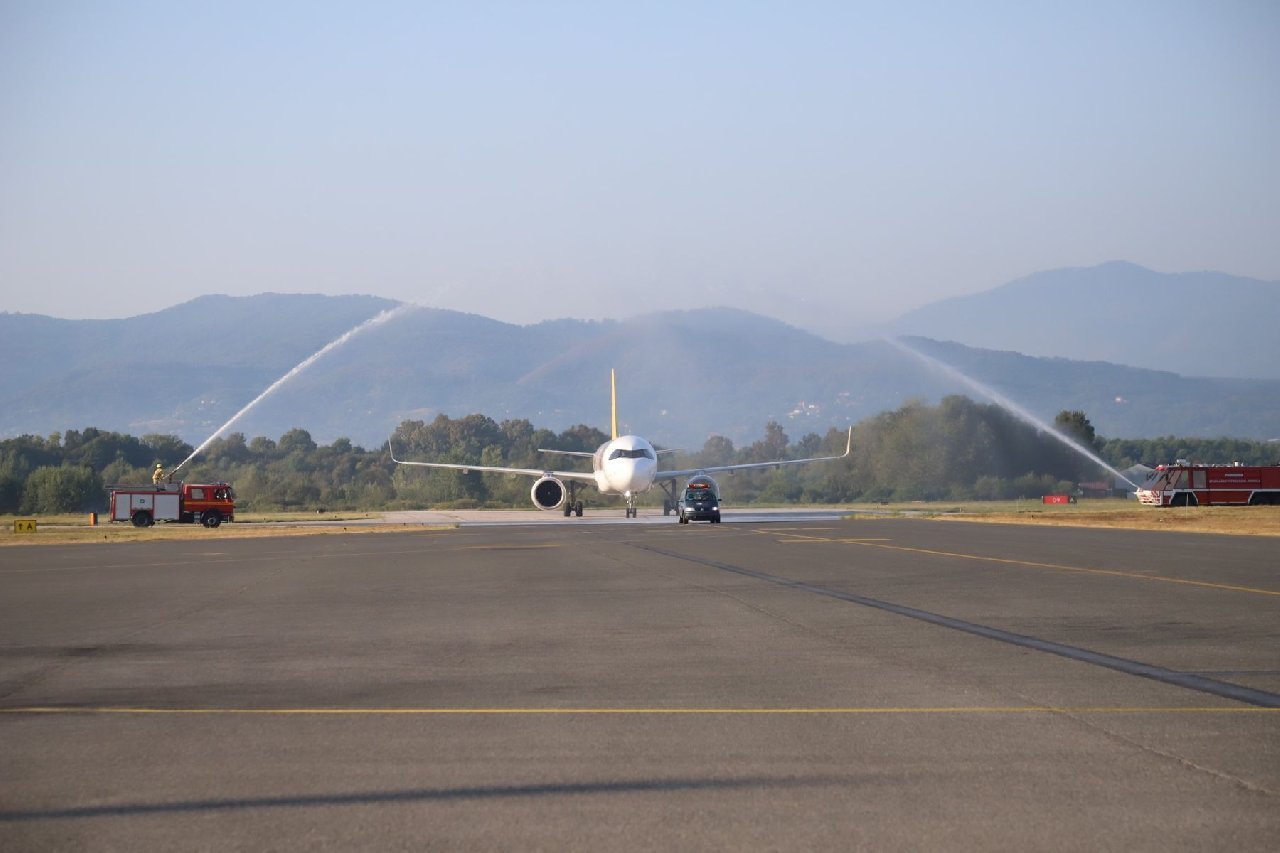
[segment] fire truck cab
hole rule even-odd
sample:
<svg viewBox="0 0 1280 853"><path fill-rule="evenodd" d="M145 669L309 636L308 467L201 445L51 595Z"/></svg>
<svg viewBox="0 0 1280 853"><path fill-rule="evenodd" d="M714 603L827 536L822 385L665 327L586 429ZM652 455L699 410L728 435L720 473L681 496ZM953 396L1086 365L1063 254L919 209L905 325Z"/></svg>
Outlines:
<svg viewBox="0 0 1280 853"><path fill-rule="evenodd" d="M1158 466L1136 494L1140 503L1153 506L1174 506L1249 505L1280 504L1280 466L1208 465L1180 460L1175 464Z"/></svg>
<svg viewBox="0 0 1280 853"><path fill-rule="evenodd" d="M181 523L200 523L209 528L216 528L224 521L234 521L235 497L233 489L227 483L201 484L177 483L161 483L153 485L109 485L109 505L111 522L127 521L138 527L152 526L157 521L175 521Z"/></svg>

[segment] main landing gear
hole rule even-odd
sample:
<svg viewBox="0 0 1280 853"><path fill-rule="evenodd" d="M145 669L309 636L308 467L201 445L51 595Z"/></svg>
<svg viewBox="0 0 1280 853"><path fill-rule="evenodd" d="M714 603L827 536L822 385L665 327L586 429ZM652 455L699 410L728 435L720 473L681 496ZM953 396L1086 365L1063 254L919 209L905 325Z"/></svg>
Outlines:
<svg viewBox="0 0 1280 853"><path fill-rule="evenodd" d="M572 515L578 517L582 517L584 509L584 505L583 501L576 499L577 483L571 482L566 484L568 491L568 495L563 510L564 517L569 517Z"/></svg>
<svg viewBox="0 0 1280 853"><path fill-rule="evenodd" d="M663 502L663 512L664 518L677 509L676 484L674 480L670 480L661 484L665 495Z"/></svg>

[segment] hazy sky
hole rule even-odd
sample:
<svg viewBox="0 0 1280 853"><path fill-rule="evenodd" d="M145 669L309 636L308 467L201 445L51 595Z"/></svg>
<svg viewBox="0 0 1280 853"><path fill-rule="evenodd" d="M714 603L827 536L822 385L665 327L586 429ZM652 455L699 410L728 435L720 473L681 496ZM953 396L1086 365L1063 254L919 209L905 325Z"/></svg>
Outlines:
<svg viewBox="0 0 1280 853"><path fill-rule="evenodd" d="M956 3L288 2L97 2L0 1L0 309L78 318L151 312L205 293L309 292L368 293L524 323L551 317L623 317L663 308L734 304L831 335L946 296L983 290L1038 270L1126 259L1163 271L1214 270L1280 280L1280 4L1271 0Z"/></svg>

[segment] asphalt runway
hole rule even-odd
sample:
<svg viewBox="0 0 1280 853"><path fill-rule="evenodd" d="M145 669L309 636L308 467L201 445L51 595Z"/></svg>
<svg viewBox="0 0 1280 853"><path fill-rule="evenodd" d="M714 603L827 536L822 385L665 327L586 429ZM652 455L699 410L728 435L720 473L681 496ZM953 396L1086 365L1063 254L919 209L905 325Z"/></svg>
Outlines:
<svg viewBox="0 0 1280 853"><path fill-rule="evenodd" d="M1280 567L1274 539L881 519L789 518L758 522L725 524L614 523L469 526L402 533L8 548L0 552L0 849L692 849L1273 850L1280 846Z"/></svg>

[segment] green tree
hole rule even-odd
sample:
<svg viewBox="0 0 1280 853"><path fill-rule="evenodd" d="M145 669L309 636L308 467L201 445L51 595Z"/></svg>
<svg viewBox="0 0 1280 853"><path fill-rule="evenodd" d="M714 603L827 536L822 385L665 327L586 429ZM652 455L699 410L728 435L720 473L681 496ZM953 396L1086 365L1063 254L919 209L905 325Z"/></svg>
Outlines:
<svg viewBox="0 0 1280 853"><path fill-rule="evenodd" d="M248 462L254 455L246 442L245 434L238 432L234 432L220 437L211 442L206 448L202 455L206 459L215 459L226 465Z"/></svg>
<svg viewBox="0 0 1280 853"><path fill-rule="evenodd" d="M584 425L574 425L560 434L556 449L567 450L578 452L594 452L600 445L609 440L609 436L605 434L598 429Z"/></svg>
<svg viewBox="0 0 1280 853"><path fill-rule="evenodd" d="M102 479L88 467L45 467L37 468L27 479L21 501L21 511L25 513L53 513L78 511L100 507L104 500Z"/></svg>
<svg viewBox="0 0 1280 853"><path fill-rule="evenodd" d="M277 445L272 439L262 436L258 436L253 438L249 443L248 448L250 452L260 460L264 460L275 455L277 451Z"/></svg>
<svg viewBox="0 0 1280 853"><path fill-rule="evenodd" d="M308 431L300 428L294 428L283 434L277 444L278 450L282 455L287 455L295 452L310 453L317 449L317 445Z"/></svg>
<svg viewBox="0 0 1280 853"><path fill-rule="evenodd" d="M11 474L0 473L0 514L15 514L20 510L23 482L19 478Z"/></svg>
<svg viewBox="0 0 1280 853"><path fill-rule="evenodd" d="M758 457L757 461L763 461L786 458L788 449L789 439L782 426L774 420L766 423L764 439L753 444L747 451L753 456Z"/></svg>
<svg viewBox="0 0 1280 853"><path fill-rule="evenodd" d="M712 435L706 440L702 449L694 458L693 464L688 467L707 466L718 466L732 464L735 456L735 448L733 442L724 436Z"/></svg>
<svg viewBox="0 0 1280 853"><path fill-rule="evenodd" d="M150 483L151 472L149 469L140 466L136 467L131 465L123 459L117 459L110 462L101 468L99 475L105 484Z"/></svg>
<svg viewBox="0 0 1280 853"><path fill-rule="evenodd" d="M157 461L162 462L166 468L179 463L190 455L195 448L173 435L155 434L147 434L142 437L141 443L153 451Z"/></svg>
<svg viewBox="0 0 1280 853"><path fill-rule="evenodd" d="M36 468L44 466L55 466L61 464L62 456L59 448L50 448L44 439L30 435L25 435L0 442L0 471L24 480Z"/></svg>
<svg viewBox="0 0 1280 853"><path fill-rule="evenodd" d="M1101 449L1101 444L1098 440L1093 426L1084 412L1077 410L1062 410L1055 416L1054 425L1059 431L1075 441L1082 447L1094 453Z"/></svg>

